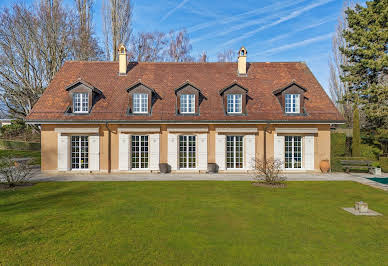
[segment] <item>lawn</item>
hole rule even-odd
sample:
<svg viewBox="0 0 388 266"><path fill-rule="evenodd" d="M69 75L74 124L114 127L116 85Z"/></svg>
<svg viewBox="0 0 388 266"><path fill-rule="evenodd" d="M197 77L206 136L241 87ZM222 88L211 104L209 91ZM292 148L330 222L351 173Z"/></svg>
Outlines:
<svg viewBox="0 0 388 266"><path fill-rule="evenodd" d="M43 183L13 191L0 191L0 265L25 264L68 264L72 265L119 264L200 264L204 265L225 264L241 265L252 264L276 265L280 264L377 265L388 264L388 193L353 182L289 182L287 188L252 187L249 182L194 182L182 181L178 182L62 182ZM379 217L353 216L340 208L352 206L358 200L366 201L372 209L385 214Z"/></svg>
<svg viewBox="0 0 388 266"><path fill-rule="evenodd" d="M6 156L10 156L13 158L32 158L32 164L39 165L41 164L41 151L28 151L10 150L0 150L0 158Z"/></svg>

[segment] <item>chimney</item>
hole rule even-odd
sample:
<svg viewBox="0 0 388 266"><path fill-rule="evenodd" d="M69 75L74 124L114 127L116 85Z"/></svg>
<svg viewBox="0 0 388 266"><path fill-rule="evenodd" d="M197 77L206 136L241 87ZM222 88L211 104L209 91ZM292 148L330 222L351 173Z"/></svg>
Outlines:
<svg viewBox="0 0 388 266"><path fill-rule="evenodd" d="M246 51L245 47L241 47L239 51L238 62L238 75L246 75L247 73L247 61L246 63L247 49Z"/></svg>
<svg viewBox="0 0 388 266"><path fill-rule="evenodd" d="M127 73L127 55L125 46L122 43L119 47L118 51L119 53L119 75L126 75Z"/></svg>

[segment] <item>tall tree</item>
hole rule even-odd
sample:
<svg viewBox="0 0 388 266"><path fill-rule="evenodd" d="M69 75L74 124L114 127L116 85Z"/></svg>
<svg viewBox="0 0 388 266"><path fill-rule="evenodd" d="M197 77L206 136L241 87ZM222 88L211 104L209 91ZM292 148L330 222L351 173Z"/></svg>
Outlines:
<svg viewBox="0 0 388 266"><path fill-rule="evenodd" d="M128 46L132 31L131 23L132 13L132 4L131 0L103 0L102 12L103 14L103 31L104 35L105 51L106 59L115 61L118 60L117 51L120 44L125 44L123 45Z"/></svg>
<svg viewBox="0 0 388 266"><path fill-rule="evenodd" d="M226 49L228 50L223 50L223 51L218 53L217 56L218 62L232 62L236 61L237 56L237 53L231 49Z"/></svg>
<svg viewBox="0 0 388 266"><path fill-rule="evenodd" d="M38 4L29 8L20 4L15 4L11 9L5 8L0 11L0 97L8 112L13 118L24 118L30 111L43 92L46 87L65 60L71 58L71 42L73 38L74 19L71 13L65 10L60 0L41 0Z"/></svg>
<svg viewBox="0 0 388 266"><path fill-rule="evenodd" d="M342 81L347 83L349 90L346 98L355 101L359 101L360 107L365 114L368 122L372 129L376 129L382 127L388 128L388 87L384 81L388 73L388 4L388 0L376 0L366 2L366 6L356 5L354 9L348 8L345 13L348 25L348 29L343 32L347 45L340 47L341 52L349 59L349 65L342 65L343 72Z"/></svg>
<svg viewBox="0 0 388 266"><path fill-rule="evenodd" d="M76 8L76 19L75 24L76 26L74 44L73 43L74 58L77 60L96 60L100 58L102 54L102 52L99 46L96 38L93 31L93 7L96 0L74 0Z"/></svg>
<svg viewBox="0 0 388 266"><path fill-rule="evenodd" d="M350 7L350 8L354 7L353 2L349 1L345 1L343 10L339 18L336 27L335 33L332 39L332 46L331 53L329 59L329 68L330 72L329 81L329 90L331 98L336 105L339 110L343 115L346 121L348 126L351 126L352 120L352 102L348 99L346 99L346 95L350 92L347 84L341 80L341 76L344 74L341 66L349 65L347 56L340 51L340 47L346 47L347 43L343 35L343 31L348 28L347 22L345 18L345 10Z"/></svg>
<svg viewBox="0 0 388 266"><path fill-rule="evenodd" d="M141 32L132 37L130 43L131 43L129 51L129 55L130 59L135 61L142 62L147 62L164 61L167 42L165 33L159 32Z"/></svg>
<svg viewBox="0 0 388 266"><path fill-rule="evenodd" d="M360 126L360 119L358 105L357 107L356 103L353 109L353 128L352 147L352 156L355 157L360 157L361 149Z"/></svg>
<svg viewBox="0 0 388 266"><path fill-rule="evenodd" d="M168 61L177 62L189 62L193 61L193 59L190 54L192 48L189 37L185 29L181 31L177 32L170 31L169 35L170 39L169 46L167 54L168 54Z"/></svg>

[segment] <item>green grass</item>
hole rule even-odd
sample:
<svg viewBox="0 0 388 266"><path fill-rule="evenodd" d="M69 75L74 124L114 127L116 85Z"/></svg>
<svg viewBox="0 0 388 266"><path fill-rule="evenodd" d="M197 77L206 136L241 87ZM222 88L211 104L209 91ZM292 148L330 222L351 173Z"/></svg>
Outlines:
<svg viewBox="0 0 388 266"><path fill-rule="evenodd" d="M0 158L6 156L10 156L14 158L32 158L32 164L39 165L41 164L41 152L39 151L28 151L10 150L0 150Z"/></svg>
<svg viewBox="0 0 388 266"><path fill-rule="evenodd" d="M316 265L320 264L337 265L382 265L388 263L388 193L353 182L289 182L288 187L275 189L251 186L249 182L183 182L63 182L43 183L13 191L0 191L0 265L25 264L52 264L84 265L107 264L141 264L145 265L160 264L168 265L185 264L217 265L224 264L241 265L254 264L277 265L281 264ZM378 217L353 216L340 208L353 205L358 200L366 201L372 209L385 214Z"/></svg>

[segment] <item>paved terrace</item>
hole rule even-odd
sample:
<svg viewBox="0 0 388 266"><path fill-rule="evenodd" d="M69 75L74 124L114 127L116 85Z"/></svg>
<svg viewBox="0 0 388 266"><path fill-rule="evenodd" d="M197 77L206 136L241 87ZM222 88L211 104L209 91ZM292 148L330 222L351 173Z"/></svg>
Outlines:
<svg viewBox="0 0 388 266"><path fill-rule="evenodd" d="M164 174L122 173L101 174L79 173L63 173L51 174L38 172L33 179L33 181L42 181L40 182L49 181L196 181L200 180L223 181L253 181L252 174L235 174L231 173L225 174L194 174L184 173ZM331 173L327 174L317 173L292 173L290 174L286 174L288 181L352 181L371 186L372 187L388 191L388 185L385 185L365 178L376 177L366 173L352 173L348 174L344 173ZM388 177L388 173L384 173L381 177Z"/></svg>

